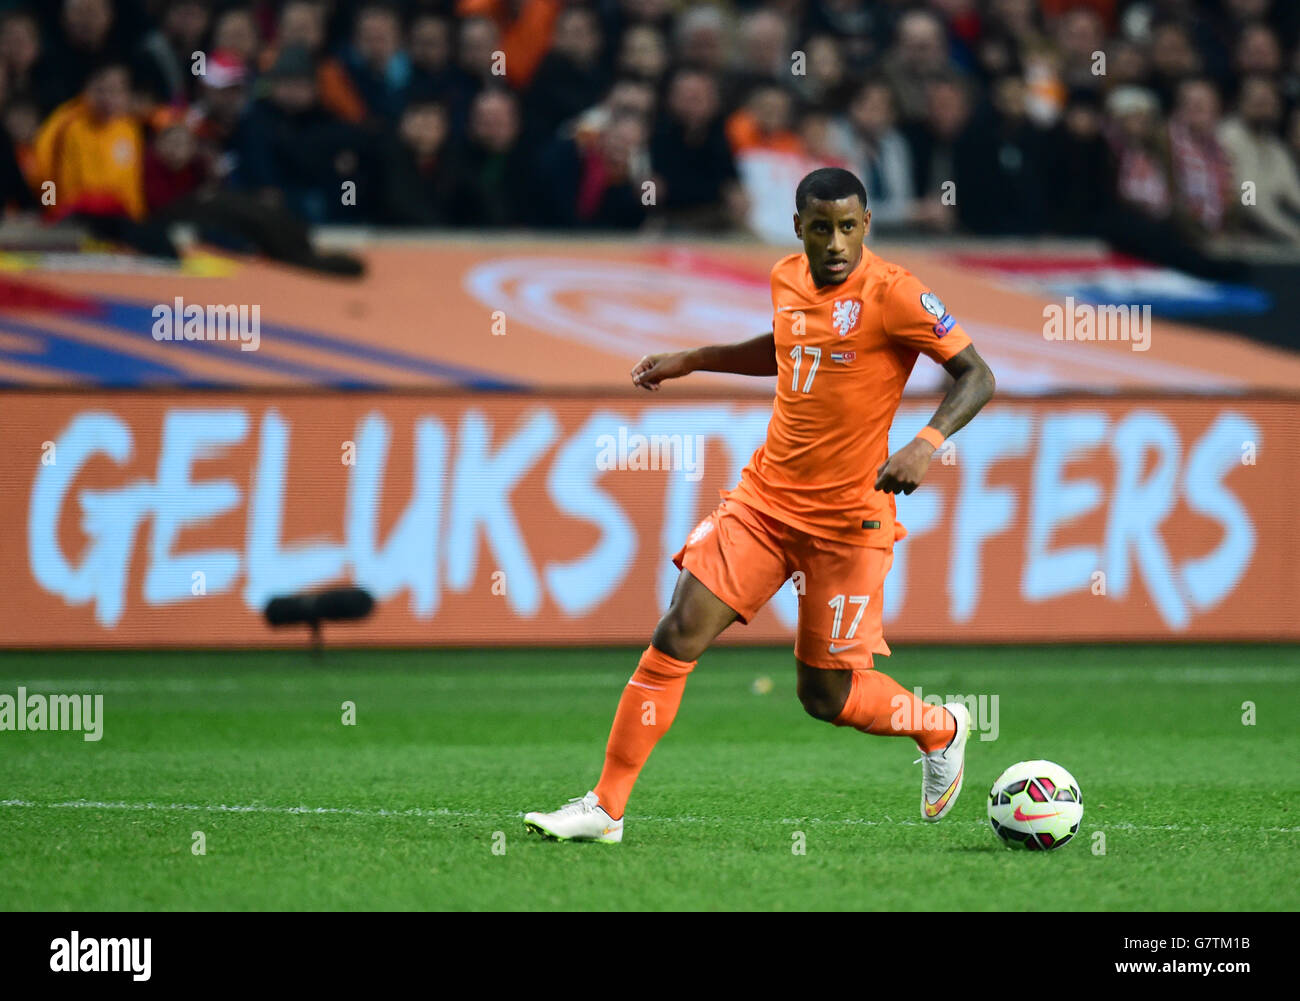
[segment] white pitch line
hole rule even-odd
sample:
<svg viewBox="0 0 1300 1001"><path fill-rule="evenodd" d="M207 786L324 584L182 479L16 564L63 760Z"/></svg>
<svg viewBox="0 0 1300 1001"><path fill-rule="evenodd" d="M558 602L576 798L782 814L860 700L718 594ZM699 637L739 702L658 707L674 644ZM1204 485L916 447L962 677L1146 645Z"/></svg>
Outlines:
<svg viewBox="0 0 1300 1001"><path fill-rule="evenodd" d="M140 803L79 800L45 803L16 799L0 800L0 808L85 809L136 811L235 813L289 815L338 815L377 818L428 818L447 817L477 819L521 818L524 813L503 814L484 811L467 811L444 808L418 808L401 809L297 806L163 803ZM756 821L752 819L687 816L668 817L632 816L632 821L654 823L700 823L717 824L760 823L790 826L823 824L853 826L930 826L913 820L850 818L766 818ZM1096 830L1165 831L1199 833L1220 830L1242 833L1297 833L1300 827L1269 827L1245 829L1231 825L1142 825L1123 822L1098 824ZM950 821L948 825L985 826L985 821Z"/></svg>
<svg viewBox="0 0 1300 1001"><path fill-rule="evenodd" d="M175 812L252 813L290 815L343 815L365 817L481 817L490 815L474 811L455 811L444 808L412 808L404 810L393 810L378 808L324 807L295 806L161 803L139 803L78 800L48 803L13 799L0 801L0 807L48 809L86 809Z"/></svg>

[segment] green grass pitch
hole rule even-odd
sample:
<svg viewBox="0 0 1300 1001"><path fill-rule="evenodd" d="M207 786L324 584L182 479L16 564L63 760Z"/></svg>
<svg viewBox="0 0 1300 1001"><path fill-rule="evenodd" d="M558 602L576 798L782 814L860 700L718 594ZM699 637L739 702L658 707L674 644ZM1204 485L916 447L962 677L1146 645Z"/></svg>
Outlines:
<svg viewBox="0 0 1300 1001"><path fill-rule="evenodd" d="M947 820L932 826L918 820L920 769L912 741L871 737L817 722L800 710L789 650L725 648L707 653L689 681L678 721L654 753L631 800L623 845L553 844L523 832L523 811L553 808L595 784L613 710L638 650L328 651L320 663L301 652L0 654L0 692L103 692L104 739L86 743L78 733L0 732L0 907L11 909L864 909L1294 910L1300 907L1300 648L1287 646L900 647L881 668L925 693L998 695L997 740L971 740L963 797ZM1058 852L1033 854L1001 848L984 819L987 788L1004 766L1032 756L1054 759L1076 774L1086 810L1079 836ZM356 704L356 726L341 724L345 700ZM751 688L762 675L775 682L769 695ZM1242 724L1245 702L1255 704L1255 725ZM194 832L203 832L207 854L194 854Z"/></svg>

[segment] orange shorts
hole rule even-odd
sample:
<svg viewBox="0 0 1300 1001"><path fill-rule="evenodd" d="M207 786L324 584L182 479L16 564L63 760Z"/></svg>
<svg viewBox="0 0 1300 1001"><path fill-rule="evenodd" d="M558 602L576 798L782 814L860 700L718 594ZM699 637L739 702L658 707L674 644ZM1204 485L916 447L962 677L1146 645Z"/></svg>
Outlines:
<svg viewBox="0 0 1300 1001"><path fill-rule="evenodd" d="M711 592L737 613L741 622L747 624L787 580L794 579L799 611L794 653L799 661L818 668L848 670L872 668L874 654L890 655L883 637L882 616L883 583L893 560L893 550L855 546L810 535L734 500L725 500L693 529L684 547L672 557L677 568L688 570Z"/></svg>

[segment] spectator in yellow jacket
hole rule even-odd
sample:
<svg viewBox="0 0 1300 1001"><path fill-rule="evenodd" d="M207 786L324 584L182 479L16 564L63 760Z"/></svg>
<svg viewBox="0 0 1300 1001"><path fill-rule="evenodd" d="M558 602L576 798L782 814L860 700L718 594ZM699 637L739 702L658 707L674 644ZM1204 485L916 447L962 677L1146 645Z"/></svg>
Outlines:
<svg viewBox="0 0 1300 1001"><path fill-rule="evenodd" d="M56 108L41 127L34 141L32 169L29 176L50 217L57 220L74 213L95 216L124 217L139 222L146 213L143 190L143 143L140 124L130 112L130 81L126 66L107 63L92 72L81 95ZM45 181L53 182L54 188L47 193Z"/></svg>

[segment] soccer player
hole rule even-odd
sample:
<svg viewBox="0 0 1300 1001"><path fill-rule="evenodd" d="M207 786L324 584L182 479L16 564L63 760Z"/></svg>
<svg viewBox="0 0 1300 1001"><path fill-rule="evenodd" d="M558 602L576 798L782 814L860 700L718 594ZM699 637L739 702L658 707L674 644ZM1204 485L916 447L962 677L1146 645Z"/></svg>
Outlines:
<svg viewBox="0 0 1300 1001"><path fill-rule="evenodd" d="M766 439L744 469L738 486L692 531L673 561L681 571L671 602L620 699L608 741L603 770L595 789L553 812L525 814L526 828L554 839L620 843L628 795L652 749L674 720L688 676L712 641L735 620L747 623L796 570L804 572L795 645L798 698L813 718L873 735L911 737L922 752L921 818L937 822L951 810L961 790L970 713L962 703L930 706L874 667L874 654L890 654L882 633L881 601L895 542L907 533L895 518L895 493L909 494L921 484L936 448L977 414L994 393L994 376L938 297L910 273L863 248L871 218L863 183L846 169L821 168L804 177L796 190L794 228L805 250L781 259L771 271L773 331L745 342L646 356L632 369L632 382L648 391L697 370L777 377L776 400ZM919 352L942 364L955 381L925 429L891 456L887 434Z"/></svg>

